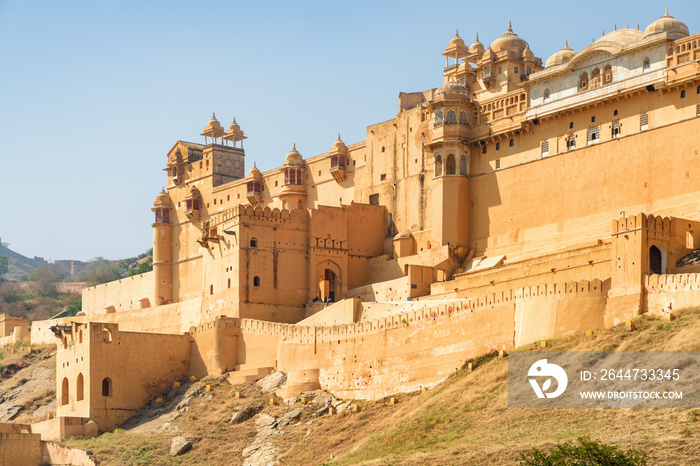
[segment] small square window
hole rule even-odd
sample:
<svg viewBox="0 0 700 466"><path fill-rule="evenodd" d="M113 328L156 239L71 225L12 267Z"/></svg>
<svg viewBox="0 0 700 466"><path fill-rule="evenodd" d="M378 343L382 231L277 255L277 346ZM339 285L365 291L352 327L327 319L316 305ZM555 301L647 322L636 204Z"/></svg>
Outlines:
<svg viewBox="0 0 700 466"><path fill-rule="evenodd" d="M571 129L573 129L574 125L573 121L572 123L571 121L569 127Z"/></svg>
<svg viewBox="0 0 700 466"><path fill-rule="evenodd" d="M380 179L381 181L385 181L386 179L386 174L381 174Z"/></svg>
<svg viewBox="0 0 700 466"><path fill-rule="evenodd" d="M596 118L597 117L593 116L591 118L591 122L594 123Z"/></svg>

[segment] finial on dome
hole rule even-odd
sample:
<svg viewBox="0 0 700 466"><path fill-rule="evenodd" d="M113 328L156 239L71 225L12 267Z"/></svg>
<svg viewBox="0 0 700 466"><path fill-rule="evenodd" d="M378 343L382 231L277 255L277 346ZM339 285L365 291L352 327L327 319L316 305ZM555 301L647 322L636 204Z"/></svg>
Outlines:
<svg viewBox="0 0 700 466"><path fill-rule="evenodd" d="M617 28L616 23L614 26L614 29L616 32Z"/></svg>
<svg viewBox="0 0 700 466"><path fill-rule="evenodd" d="M512 26L512 24L510 20L509 21L507 32L509 33L513 33Z"/></svg>
<svg viewBox="0 0 700 466"><path fill-rule="evenodd" d="M296 150L296 146L294 142L293 146L293 150Z"/></svg>
<svg viewBox="0 0 700 466"><path fill-rule="evenodd" d="M338 141L342 140L341 139L341 136L339 131L338 136Z"/></svg>
<svg viewBox="0 0 700 466"><path fill-rule="evenodd" d="M213 112L212 120L213 119L217 118L215 116L215 112Z"/></svg>
<svg viewBox="0 0 700 466"><path fill-rule="evenodd" d="M458 30L458 28L456 28L456 32L455 36L458 37L459 37Z"/></svg>
<svg viewBox="0 0 700 466"><path fill-rule="evenodd" d="M253 168L258 168L256 167L256 163L254 160L254 164Z"/></svg>
<svg viewBox="0 0 700 466"><path fill-rule="evenodd" d="M627 20L626 25L626 29L629 29L629 23Z"/></svg>
<svg viewBox="0 0 700 466"><path fill-rule="evenodd" d="M669 14L668 7L667 5L665 11L665 16L667 17L671 16Z"/></svg>
<svg viewBox="0 0 700 466"><path fill-rule="evenodd" d="M565 48L569 48L568 44L568 40L566 40L565 43Z"/></svg>
<svg viewBox="0 0 700 466"><path fill-rule="evenodd" d="M637 30L640 30L640 25L638 22Z"/></svg>
<svg viewBox="0 0 700 466"><path fill-rule="evenodd" d="M479 36L477 31L476 36L476 42L480 41L479 40Z"/></svg>

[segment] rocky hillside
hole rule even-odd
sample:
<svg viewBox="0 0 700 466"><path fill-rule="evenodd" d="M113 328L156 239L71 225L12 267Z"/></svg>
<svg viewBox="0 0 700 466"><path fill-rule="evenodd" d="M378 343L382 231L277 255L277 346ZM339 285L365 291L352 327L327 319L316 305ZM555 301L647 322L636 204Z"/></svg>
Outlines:
<svg viewBox="0 0 700 466"><path fill-rule="evenodd" d="M20 280L23 276L27 276L36 268L47 263L44 259L37 257L31 259L13 251L1 243L0 244L0 255L9 256L9 268L7 273L4 278L5 280L14 281Z"/></svg>
<svg viewBox="0 0 700 466"><path fill-rule="evenodd" d="M30 345L17 345L0 349L0 422L6 422L29 423L44 420L48 412L55 411L56 406L55 391L56 365L56 350L54 345L30 348Z"/></svg>
<svg viewBox="0 0 700 466"><path fill-rule="evenodd" d="M276 388L249 384L232 387L224 377L182 383L182 387L170 389L147 405L118 430L94 439L70 440L67 444L92 451L102 464L205 464L256 465L279 464L302 465L377 465L381 464L404 465L499 465L516 464L520 452L535 447L547 449L559 443L585 436L625 449L633 448L645 451L652 457L650 464L675 465L695 465L700 455L700 410L676 409L629 409L529 410L507 408L507 360L488 356L480 360L474 372L459 371L434 390L398 396L394 405L387 400L355 403L336 399L322 391L307 393L308 405L297 398L286 402L264 392ZM548 343L547 350L700 350L700 310L686 310L678 313L678 319L669 322L646 315L637 319L637 331L629 332L620 326L588 336L580 335ZM338 414L329 414L329 406L334 406Z"/></svg>

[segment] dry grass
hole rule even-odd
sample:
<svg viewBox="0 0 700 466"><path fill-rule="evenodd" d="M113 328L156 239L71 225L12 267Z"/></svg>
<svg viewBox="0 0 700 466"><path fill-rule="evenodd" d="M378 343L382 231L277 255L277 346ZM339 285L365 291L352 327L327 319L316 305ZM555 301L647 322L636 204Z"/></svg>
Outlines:
<svg viewBox="0 0 700 466"><path fill-rule="evenodd" d="M507 361L490 358L482 362L473 373L461 371L433 390L420 394L401 395L397 405L390 405L384 401L361 402L362 412L314 418L306 410L298 425L285 427L282 434L273 441L279 450L281 463L288 465L465 465L516 465L519 452L533 447L546 448L560 442L587 436L624 449L635 448L650 453L654 465L696 465L700 456L700 410L674 409L561 409L536 410L507 408ZM241 452L254 436L253 419L238 425L227 424L234 409L246 404L263 404L266 400L251 388L243 401L233 398L234 388L223 382L214 387L214 399L195 398L189 412L173 421L194 444L194 450L177 459L168 456L169 441L174 434L160 435L106 434L97 439L70 441L72 445L92 450L102 464L242 464ZM622 326L596 332L593 336L577 335L548 342L548 350L698 350L700 339L700 310L691 309L678 312L679 319L671 322L647 316L637 318L637 331L627 333ZM266 405L263 412L277 416L284 413L288 407Z"/></svg>

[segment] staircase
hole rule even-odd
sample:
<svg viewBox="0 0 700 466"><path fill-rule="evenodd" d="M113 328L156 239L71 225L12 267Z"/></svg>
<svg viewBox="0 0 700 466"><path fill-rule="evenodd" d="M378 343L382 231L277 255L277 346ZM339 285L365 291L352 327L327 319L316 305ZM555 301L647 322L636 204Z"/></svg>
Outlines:
<svg viewBox="0 0 700 466"><path fill-rule="evenodd" d="M247 382L254 382L275 372L276 361L265 361L261 362L248 364L242 364L234 366L234 370L228 373L228 381L233 385L238 385Z"/></svg>

